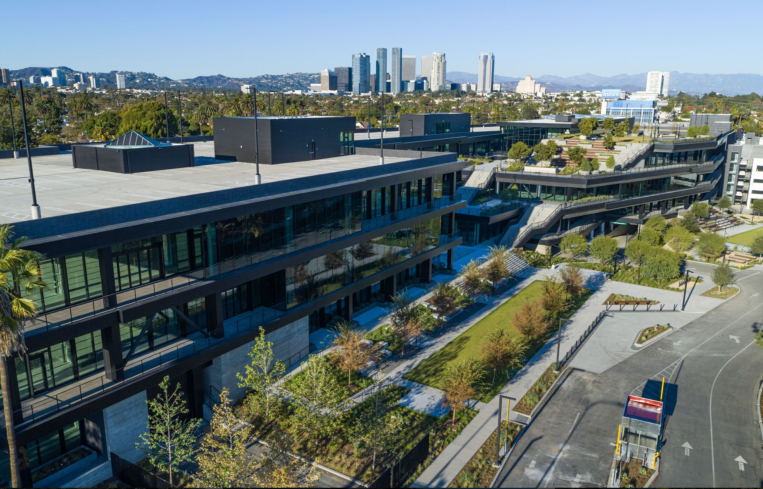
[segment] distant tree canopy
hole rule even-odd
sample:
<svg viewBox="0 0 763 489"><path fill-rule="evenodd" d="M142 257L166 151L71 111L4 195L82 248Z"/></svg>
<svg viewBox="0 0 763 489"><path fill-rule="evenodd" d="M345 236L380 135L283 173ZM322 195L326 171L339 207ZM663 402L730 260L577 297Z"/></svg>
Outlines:
<svg viewBox="0 0 763 489"><path fill-rule="evenodd" d="M165 114L165 106L161 103L157 101L149 101L126 107L122 112L119 130L120 134L133 130L143 135L154 138L163 137L167 136ZM174 114L170 111L169 118L170 131L177 127L177 119Z"/></svg>

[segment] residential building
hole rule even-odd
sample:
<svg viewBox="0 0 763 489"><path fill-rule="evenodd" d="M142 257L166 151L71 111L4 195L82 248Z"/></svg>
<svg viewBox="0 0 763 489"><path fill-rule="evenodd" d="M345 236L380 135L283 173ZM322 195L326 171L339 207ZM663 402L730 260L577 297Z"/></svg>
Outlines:
<svg viewBox="0 0 763 489"><path fill-rule="evenodd" d="M603 101L602 106L601 115L633 118L636 123L642 125L654 124L657 111L654 101L615 100L613 101Z"/></svg>
<svg viewBox="0 0 763 489"><path fill-rule="evenodd" d="M501 92L501 84L499 83L493 83L492 87L492 91L495 92Z"/></svg>
<svg viewBox="0 0 763 489"><path fill-rule="evenodd" d="M89 85L88 83L80 82L76 82L71 86L76 90L87 90L88 87L89 89Z"/></svg>
<svg viewBox="0 0 763 489"><path fill-rule="evenodd" d="M668 97L670 72L649 71L647 76L646 91L648 93L656 94L664 97Z"/></svg>
<svg viewBox="0 0 763 489"><path fill-rule="evenodd" d="M309 91L314 93L318 93L322 91L322 84L320 83L311 83L310 86Z"/></svg>
<svg viewBox="0 0 763 489"><path fill-rule="evenodd" d="M113 455L136 464L145 455L135 447L148 426L147 400L156 397L158 384L167 376L180 386L192 417L209 419L218 392L227 387L234 403L246 394L236 377L250 361L248 354L262 330L276 358L293 368L315 351L325 335L324 328L341 318L351 321L358 310L391 300L401 289L414 283L430 288L435 269L453 269L453 249L462 242L455 234L455 212L465 204L455 199L456 176L464 167L455 154L385 154L385 165L379 164L379 149L368 147L358 154L260 167L262 183L255 186L256 166L216 162L210 165L122 175L118 180L103 180L95 171L69 167L66 154L35 157L35 173L51 183L36 189L45 220L11 218L28 212L28 201L0 193L0 223L13 224L16 235L29 237L24 246L43 254L38 267L49 287L30 295L41 316L23 326L25 350L11 359L11 390L2 407L12 411L21 462L23 487L47 486L49 479L36 480L40 467L81 447L94 454L55 474L57 484L80 488L95 461L101 480L110 478ZM301 131L296 118L285 118L282 149ZM26 172L26 160L11 160L4 164L13 175ZM208 143L193 144L196 155L209 151ZM0 474L8 474L8 457L0 458ZM107 197L129 193L132 204ZM83 202L98 210L77 212ZM251 141L252 128L242 140ZM340 147L338 137L329 144ZM81 185L72 193L71 183Z"/></svg>
<svg viewBox="0 0 763 489"><path fill-rule="evenodd" d="M357 95L363 93L371 92L370 77L371 73L370 66L370 57L364 53L357 53L353 55L352 74L352 94Z"/></svg>
<svg viewBox="0 0 763 489"><path fill-rule="evenodd" d="M495 57L493 53L489 52L480 53L478 68L478 79L476 91L480 93L491 93L493 90Z"/></svg>
<svg viewBox="0 0 763 489"><path fill-rule="evenodd" d="M401 76L402 80L414 80L417 78L416 63L416 55L402 55L402 72Z"/></svg>
<svg viewBox="0 0 763 489"><path fill-rule="evenodd" d="M403 91L409 92L420 91L425 90L425 80L419 79L414 79L410 80L403 80L402 83L403 87Z"/></svg>
<svg viewBox="0 0 763 489"><path fill-rule="evenodd" d="M628 100L643 101L657 101L659 94L645 91L638 91L632 93L627 96Z"/></svg>
<svg viewBox="0 0 763 489"><path fill-rule="evenodd" d="M126 78L124 74L117 73L116 76L116 81L117 89L125 89L126 87Z"/></svg>
<svg viewBox="0 0 763 489"><path fill-rule="evenodd" d="M99 88L100 86L100 79L95 75L91 75L88 77L89 81L90 88Z"/></svg>
<svg viewBox="0 0 763 489"><path fill-rule="evenodd" d="M0 68L0 83L2 83L2 85L8 85L10 82L10 74L8 69L6 68Z"/></svg>
<svg viewBox="0 0 763 489"><path fill-rule="evenodd" d="M433 57L432 55L423 55L421 58L421 77L425 78L429 81L431 86L432 75Z"/></svg>
<svg viewBox="0 0 763 489"><path fill-rule="evenodd" d="M735 206L741 206L740 210L751 208L753 200L763 199L763 139L752 133L746 133L740 140L728 145L727 157L729 162L728 169L723 182L723 193L729 197Z"/></svg>
<svg viewBox="0 0 763 489"><path fill-rule="evenodd" d="M432 56L432 73L430 81L431 90L434 91L448 89L446 82L446 64L445 53L435 52Z"/></svg>
<svg viewBox="0 0 763 489"><path fill-rule="evenodd" d="M376 84L374 87L375 91L381 93L386 93L387 91L386 87L387 71L387 48L377 48L376 53L376 66L375 64Z"/></svg>
<svg viewBox="0 0 763 489"><path fill-rule="evenodd" d="M41 84L41 76L34 76L34 75L29 77L29 84L32 85L37 85Z"/></svg>
<svg viewBox="0 0 763 489"><path fill-rule="evenodd" d="M545 93L545 87L542 87L541 84L532 79L529 73L524 80L520 80L517 85L516 93L527 96L543 96Z"/></svg>
<svg viewBox="0 0 763 489"><path fill-rule="evenodd" d="M334 72L328 69L326 69L321 72L321 81L320 85L321 87L321 91L328 91L337 90L337 77Z"/></svg>
<svg viewBox="0 0 763 489"><path fill-rule="evenodd" d="M337 67L334 69L336 80L337 90L349 93L353 90L352 85L352 67Z"/></svg>
<svg viewBox="0 0 763 489"><path fill-rule="evenodd" d="M402 48L392 48L391 55L390 85L390 91L392 94L396 94L402 91L402 79L403 63Z"/></svg>

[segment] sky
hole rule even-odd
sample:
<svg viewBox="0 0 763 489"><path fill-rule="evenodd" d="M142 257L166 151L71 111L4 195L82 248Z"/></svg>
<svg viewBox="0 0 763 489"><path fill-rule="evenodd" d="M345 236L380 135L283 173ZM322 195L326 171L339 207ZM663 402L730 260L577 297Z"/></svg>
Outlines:
<svg viewBox="0 0 763 489"><path fill-rule="evenodd" d="M404 56L446 52L447 71L477 72L478 54L487 51L495 53L495 75L518 77L547 75L568 76L590 73L603 76L661 71L719 74L746 73L763 74L763 57L749 54L748 49L760 51L760 15L761 0L735 0L731 5L707 0L640 0L636 2L568 0L465 2L461 0L416 1L336 2L294 0L266 1L133 0L126 2L79 0L72 2L27 0L3 3L3 17L16 20L4 23L0 67L10 68L66 66L83 72L142 71L177 79L216 74L239 77L300 72L316 72L329 67L350 66L352 53L367 52L374 61L377 47L402 47Z"/></svg>

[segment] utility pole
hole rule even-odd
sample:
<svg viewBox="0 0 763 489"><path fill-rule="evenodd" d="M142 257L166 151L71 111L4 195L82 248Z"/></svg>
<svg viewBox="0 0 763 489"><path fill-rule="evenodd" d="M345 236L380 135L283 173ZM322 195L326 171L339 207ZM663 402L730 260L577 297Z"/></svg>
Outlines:
<svg viewBox="0 0 763 489"><path fill-rule="evenodd" d="M169 142L170 133L170 129L168 115L168 104L167 93L166 91L164 92L165 110L166 134L168 141Z"/></svg>
<svg viewBox="0 0 763 489"><path fill-rule="evenodd" d="M7 95L9 108L9 111L11 127L13 146L13 151L14 159L18 159L18 153L15 136L15 131L13 118L12 107L11 97L10 90L10 86L7 91Z"/></svg>
<svg viewBox="0 0 763 489"><path fill-rule="evenodd" d="M22 119L24 132L27 160L28 160L29 182L31 186L32 200L31 212L33 219L41 219L41 212L36 197L36 192L34 180L33 169L28 131L25 110L25 104L23 90L23 80L19 79L18 83L20 95L20 100L22 112Z"/></svg>
<svg viewBox="0 0 763 489"><path fill-rule="evenodd" d="M254 122L254 143L255 161L256 167L255 184L261 184L261 176L259 170L258 145L258 134L257 119L258 121L257 112L257 92L256 88L253 88L253 102L254 108L253 112Z"/></svg>
<svg viewBox="0 0 763 489"><path fill-rule="evenodd" d="M179 119L179 123L178 121L179 127L180 139L181 145L183 142L182 119L182 108L181 93L182 92L178 91L178 101Z"/></svg>
<svg viewBox="0 0 763 489"><path fill-rule="evenodd" d="M381 105L381 125L380 132L381 136L380 143L381 143L380 148L381 148L380 153L380 164L384 166L384 147L383 149L384 142L383 138L384 134L384 94L382 93L380 97Z"/></svg>

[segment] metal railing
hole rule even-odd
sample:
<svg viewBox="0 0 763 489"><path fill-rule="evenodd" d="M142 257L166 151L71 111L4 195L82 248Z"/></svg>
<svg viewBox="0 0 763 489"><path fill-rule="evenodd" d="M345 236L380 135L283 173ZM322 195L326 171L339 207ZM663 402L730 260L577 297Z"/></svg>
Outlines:
<svg viewBox="0 0 763 489"><path fill-rule="evenodd" d="M567 365L570 360L579 347L582 346L585 341L590 335L593 331L601 322L606 315L606 311L601 311L594 320L578 339L572 346L563 358L558 362L562 365ZM561 331L558 333L561 334Z"/></svg>
<svg viewBox="0 0 763 489"><path fill-rule="evenodd" d="M291 246L286 246L285 238L276 241L268 251L251 253L226 260L212 266L196 270L119 292L38 315L35 319L25 321L24 325L27 335L39 334L81 320L114 310L118 307L149 299L159 295L166 294L187 286L250 266L268 261L276 258L358 232L365 232L379 229L397 222L420 216L459 203L455 198L445 196L440 198L385 215L361 221L359 229L330 231L314 234L322 238L313 240L303 239L298 240Z"/></svg>
<svg viewBox="0 0 763 489"><path fill-rule="evenodd" d="M503 204L488 208L482 208L476 209L472 207L468 207L455 211L459 214L482 216L492 216L508 212L520 208L525 207L525 204L521 203L513 203L509 204Z"/></svg>

